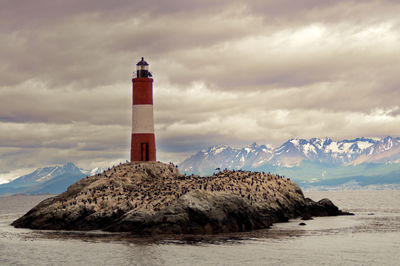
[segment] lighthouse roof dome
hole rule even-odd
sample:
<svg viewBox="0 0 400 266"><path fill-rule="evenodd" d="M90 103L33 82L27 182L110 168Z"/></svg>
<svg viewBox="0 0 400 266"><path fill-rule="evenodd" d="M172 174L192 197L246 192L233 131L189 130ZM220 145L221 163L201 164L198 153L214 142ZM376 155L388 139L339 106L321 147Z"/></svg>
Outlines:
<svg viewBox="0 0 400 266"><path fill-rule="evenodd" d="M137 64L137 66L143 65L148 66L149 64L145 61L143 57L142 56L141 61L140 60Z"/></svg>

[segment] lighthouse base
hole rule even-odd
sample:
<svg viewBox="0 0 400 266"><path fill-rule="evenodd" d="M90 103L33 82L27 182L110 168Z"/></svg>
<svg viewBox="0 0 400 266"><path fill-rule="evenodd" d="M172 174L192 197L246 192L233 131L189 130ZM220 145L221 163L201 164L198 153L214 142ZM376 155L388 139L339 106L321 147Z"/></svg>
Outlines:
<svg viewBox="0 0 400 266"><path fill-rule="evenodd" d="M156 161L155 135L150 133L146 134L146 133L139 134L135 133L136 134L132 134L131 139L131 158L130 158L132 162L139 161Z"/></svg>

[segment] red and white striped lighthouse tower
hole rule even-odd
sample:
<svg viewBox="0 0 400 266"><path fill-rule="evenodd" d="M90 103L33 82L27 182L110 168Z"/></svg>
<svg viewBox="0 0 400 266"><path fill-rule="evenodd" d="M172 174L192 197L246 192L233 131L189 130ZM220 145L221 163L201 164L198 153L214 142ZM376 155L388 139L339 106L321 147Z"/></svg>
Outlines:
<svg viewBox="0 0 400 266"><path fill-rule="evenodd" d="M148 68L149 66L142 56L141 61L137 63L136 78L132 78L133 88L133 97L132 120L131 152L131 161L156 161L156 150L154 129L153 108L153 80Z"/></svg>

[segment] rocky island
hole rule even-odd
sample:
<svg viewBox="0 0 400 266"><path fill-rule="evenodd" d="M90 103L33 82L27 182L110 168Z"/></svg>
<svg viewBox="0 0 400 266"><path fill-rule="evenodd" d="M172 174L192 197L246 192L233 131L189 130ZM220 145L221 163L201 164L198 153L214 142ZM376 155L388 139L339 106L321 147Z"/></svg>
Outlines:
<svg viewBox="0 0 400 266"><path fill-rule="evenodd" d="M19 219L11 224L16 227L39 229L68 230L102 230L116 232L130 232L137 235L156 234L200 234L247 231L266 228L275 222L283 222L296 217L308 219L313 216L328 216L348 214L339 210L330 200L326 199L316 202L305 197L297 184L286 178L274 174L236 170L224 170L207 177L181 174L175 165L158 162L133 162L116 166L100 174L87 177L72 185L64 193L44 200Z"/></svg>

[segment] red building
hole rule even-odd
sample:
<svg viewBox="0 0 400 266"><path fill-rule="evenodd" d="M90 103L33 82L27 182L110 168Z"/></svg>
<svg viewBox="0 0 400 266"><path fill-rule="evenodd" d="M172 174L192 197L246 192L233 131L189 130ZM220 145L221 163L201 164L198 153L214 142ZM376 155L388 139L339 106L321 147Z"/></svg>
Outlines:
<svg viewBox="0 0 400 266"><path fill-rule="evenodd" d="M153 80L149 71L149 66L142 56L141 61L137 63L136 78L132 78L133 90L132 124L131 149L131 161L156 161L156 150L154 129L153 108Z"/></svg>

